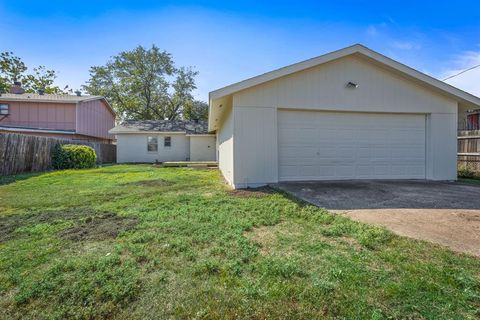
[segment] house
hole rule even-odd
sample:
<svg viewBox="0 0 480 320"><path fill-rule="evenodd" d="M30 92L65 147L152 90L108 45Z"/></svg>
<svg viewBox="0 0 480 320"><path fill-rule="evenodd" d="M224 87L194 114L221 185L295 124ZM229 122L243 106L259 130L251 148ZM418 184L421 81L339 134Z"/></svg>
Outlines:
<svg viewBox="0 0 480 320"><path fill-rule="evenodd" d="M355 45L248 79L211 92L209 96L209 132L216 132L219 156L219 168L230 185L236 188L253 187L284 181L364 179L406 179L455 180L457 176L457 115L466 110L480 108L480 99L360 45Z"/></svg>
<svg viewBox="0 0 480 320"><path fill-rule="evenodd" d="M216 161L216 145L215 134L209 134L207 130L207 122L194 120L189 121L183 120L160 120L156 121L126 121L112 129L108 132L115 135L117 140L117 163L148 163L172 161Z"/></svg>
<svg viewBox="0 0 480 320"><path fill-rule="evenodd" d="M60 95L37 93L25 93L21 88L20 83L16 83L10 93L0 95L0 132L20 133L30 135L46 136L91 142L112 143L114 137L107 132L115 126L115 113L105 98L100 96Z"/></svg>

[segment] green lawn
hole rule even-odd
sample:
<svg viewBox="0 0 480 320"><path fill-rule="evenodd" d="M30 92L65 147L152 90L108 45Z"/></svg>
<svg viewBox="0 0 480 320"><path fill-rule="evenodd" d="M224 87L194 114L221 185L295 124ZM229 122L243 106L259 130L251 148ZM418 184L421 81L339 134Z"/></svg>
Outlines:
<svg viewBox="0 0 480 320"><path fill-rule="evenodd" d="M117 165L89 170L63 171L3 178L0 187L0 319L34 319L99 318L135 319L189 318L206 319L243 318L255 319L276 318L397 319L475 319L480 317L480 260L427 243L398 237L385 230L357 223L266 189L259 192L232 192L225 185L218 171L183 168L157 168L147 165Z"/></svg>

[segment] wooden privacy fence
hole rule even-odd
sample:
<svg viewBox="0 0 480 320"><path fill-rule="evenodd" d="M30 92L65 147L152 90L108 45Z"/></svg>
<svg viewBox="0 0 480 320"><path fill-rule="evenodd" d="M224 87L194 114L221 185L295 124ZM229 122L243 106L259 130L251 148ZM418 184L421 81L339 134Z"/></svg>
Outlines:
<svg viewBox="0 0 480 320"><path fill-rule="evenodd" d="M457 159L458 169L468 169L469 171L480 172L480 130L468 130L463 131L458 131L458 148Z"/></svg>
<svg viewBox="0 0 480 320"><path fill-rule="evenodd" d="M116 145L87 142L47 137L35 136L7 133L0 133L0 175L9 175L27 172L34 172L43 171L51 169L51 157L54 147L58 144L77 144L90 146L94 149L97 155L97 163L112 163L116 162Z"/></svg>

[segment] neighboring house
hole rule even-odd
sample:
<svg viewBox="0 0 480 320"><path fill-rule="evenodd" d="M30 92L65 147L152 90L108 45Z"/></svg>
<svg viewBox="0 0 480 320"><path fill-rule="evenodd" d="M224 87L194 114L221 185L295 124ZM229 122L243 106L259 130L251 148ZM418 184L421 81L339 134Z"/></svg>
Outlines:
<svg viewBox="0 0 480 320"><path fill-rule="evenodd" d="M480 107L480 98L476 97L375 52L361 45L356 45L286 67L210 92L209 109L209 132L217 132L219 167L228 182L236 188L253 187L281 181L363 179L410 179L453 180L457 179L457 116L459 112Z"/></svg>
<svg viewBox="0 0 480 320"><path fill-rule="evenodd" d="M10 132L31 135L47 136L92 142L111 143L115 137L107 132L115 126L115 114L111 107L104 97L98 96L61 95L30 93L24 93L18 84L11 90L16 93L0 94L0 132Z"/></svg>
<svg viewBox="0 0 480 320"><path fill-rule="evenodd" d="M147 163L173 161L216 161L216 142L214 134L209 134L207 130L207 121L161 120L156 121L125 121L108 132L115 135L117 140L117 163Z"/></svg>

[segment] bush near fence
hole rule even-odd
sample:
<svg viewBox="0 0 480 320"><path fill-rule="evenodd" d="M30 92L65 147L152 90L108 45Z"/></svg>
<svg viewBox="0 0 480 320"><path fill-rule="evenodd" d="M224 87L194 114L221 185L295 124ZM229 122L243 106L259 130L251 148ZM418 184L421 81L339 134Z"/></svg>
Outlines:
<svg viewBox="0 0 480 320"><path fill-rule="evenodd" d="M71 144L86 145L91 147L95 150L98 164L107 163L112 163L116 162L116 145L71 140L37 136L7 133L0 133L0 175L9 175L27 172L38 172L52 169L52 150L59 144Z"/></svg>

